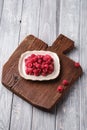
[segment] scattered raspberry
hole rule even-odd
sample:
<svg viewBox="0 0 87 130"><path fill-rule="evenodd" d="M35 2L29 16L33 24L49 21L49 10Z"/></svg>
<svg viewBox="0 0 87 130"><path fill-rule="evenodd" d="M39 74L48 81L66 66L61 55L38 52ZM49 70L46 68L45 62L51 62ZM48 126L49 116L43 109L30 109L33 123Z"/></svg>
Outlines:
<svg viewBox="0 0 87 130"><path fill-rule="evenodd" d="M74 64L77 69L80 65L79 62L75 62L75 64Z"/></svg>
<svg viewBox="0 0 87 130"><path fill-rule="evenodd" d="M63 88L60 84L57 89L57 91L61 93L63 90Z"/></svg>
<svg viewBox="0 0 87 130"><path fill-rule="evenodd" d="M65 86L69 84L69 83L67 80L63 80L62 82L63 86L64 84Z"/></svg>
<svg viewBox="0 0 87 130"><path fill-rule="evenodd" d="M49 74L51 74L54 70L54 63L53 58L49 55L38 55L32 54L32 55L26 58L25 61L25 71L27 75L31 75L40 76L38 75L47 76Z"/></svg>

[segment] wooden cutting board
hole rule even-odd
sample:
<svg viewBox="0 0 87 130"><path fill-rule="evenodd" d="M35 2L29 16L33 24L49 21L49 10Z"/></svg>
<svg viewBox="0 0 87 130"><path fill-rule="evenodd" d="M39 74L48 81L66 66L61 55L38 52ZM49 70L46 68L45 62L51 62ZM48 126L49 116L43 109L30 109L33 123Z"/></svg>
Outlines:
<svg viewBox="0 0 87 130"><path fill-rule="evenodd" d="M66 56L64 54L70 51L74 46L74 42L65 36L61 34L59 36L52 45L53 46L49 46L41 40L32 35L27 36L15 51L3 67L2 78L2 82L4 85L6 87L14 93L18 95L20 97L24 99L35 106L41 108L45 108L43 109L49 110L60 100L70 87L72 83L79 78L80 75L81 77L82 71L81 67L75 67L75 62L70 59ZM59 55L61 68L59 77L56 78L56 79L48 81L32 81L23 79L19 74L18 69L18 64L21 54L29 50L48 50L56 53ZM64 79L68 80L69 84L68 86L63 86L64 89L62 93L58 92L57 89L58 85L61 85L63 80Z"/></svg>

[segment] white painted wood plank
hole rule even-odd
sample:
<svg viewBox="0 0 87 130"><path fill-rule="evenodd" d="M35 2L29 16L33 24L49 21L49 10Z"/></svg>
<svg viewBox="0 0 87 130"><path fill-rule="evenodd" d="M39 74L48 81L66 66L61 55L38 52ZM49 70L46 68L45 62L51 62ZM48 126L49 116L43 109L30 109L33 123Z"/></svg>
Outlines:
<svg viewBox="0 0 87 130"><path fill-rule="evenodd" d="M9 57L17 46L18 44L18 40L20 24L19 21L21 16L21 12L22 0L12 0L14 1L10 0L4 0L4 4L2 16L0 28L0 72L1 74L2 69L2 65L7 61ZM12 98L12 93L5 88L4 87L1 83L0 81L0 130L7 130L9 129L10 117L11 108ZM1 75L0 74L0 79L1 79Z"/></svg>
<svg viewBox="0 0 87 130"><path fill-rule="evenodd" d="M78 81L76 81L76 82L72 87L70 91L70 93L65 96L63 102L62 100L60 104L59 104L57 108L56 125L56 130L60 129L63 130L69 130L67 129L74 130L79 130L80 128L80 91L81 83L80 85ZM80 0L67 0L67 2L64 0L61 1L60 16L60 21L59 32L64 34L75 41L75 47L76 45L78 49L74 50L73 53L71 53L70 57L77 61L79 61L80 48L79 43L79 22L80 14L79 16L80 6Z"/></svg>
<svg viewBox="0 0 87 130"><path fill-rule="evenodd" d="M4 1L2 0L0 0L0 21L1 23L1 19L3 10Z"/></svg>
<svg viewBox="0 0 87 130"><path fill-rule="evenodd" d="M56 0L52 1L53 0L43 0L45 1L41 1L40 17L39 35L39 39L40 38L46 42L50 45L51 45L51 43L55 40L56 36ZM33 118L32 123L32 130L55 130L55 111L54 109L54 114L48 113L35 108L34 106L33 109L33 115L32 120Z"/></svg>
<svg viewBox="0 0 87 130"><path fill-rule="evenodd" d="M41 1L40 17L39 34L39 37L43 40L50 45L51 45L54 40L55 40L56 36L56 0L54 0L54 2L51 0L43 0L45 1Z"/></svg>
<svg viewBox="0 0 87 130"><path fill-rule="evenodd" d="M20 37L20 41L23 39L25 39L23 38L30 34L32 34L36 36L38 36L39 21L40 9L40 0L36 1L37 0L24 0L23 10L22 19L21 28Z"/></svg>
<svg viewBox="0 0 87 130"><path fill-rule="evenodd" d="M80 9L81 10L80 13L80 61L83 68L84 73L82 79L80 81L80 130L87 130L87 59L86 61L87 57L86 59L87 55L87 2L86 0L82 1L84 0L81 0L81 4Z"/></svg>
<svg viewBox="0 0 87 130"><path fill-rule="evenodd" d="M21 26L20 37L20 41L24 39L25 36L26 38L26 35L32 34L36 36L38 36L38 32L39 20L39 16L40 0L36 1L37 0L24 0L23 9L22 19ZM13 105L12 115L11 122L11 129L9 130L32 130L32 105L31 105L18 97L15 95L14 94Z"/></svg>

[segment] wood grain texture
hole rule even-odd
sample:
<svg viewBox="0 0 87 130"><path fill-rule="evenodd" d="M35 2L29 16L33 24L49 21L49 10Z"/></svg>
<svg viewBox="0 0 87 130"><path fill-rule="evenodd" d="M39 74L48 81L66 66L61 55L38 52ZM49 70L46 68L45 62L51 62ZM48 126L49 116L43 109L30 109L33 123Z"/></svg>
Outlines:
<svg viewBox="0 0 87 130"><path fill-rule="evenodd" d="M0 74L2 70L2 66L11 54L16 47L17 47L18 41L18 37L19 33L18 33L20 25L19 25L20 23L19 22L21 14L21 7L22 1L20 0L19 1L15 0L11 1L12 0L4 0L3 10L1 19L0 28ZM1 83L0 84L0 129L3 130L7 130L9 129L10 121L11 108L12 102L12 93L8 93L10 92L5 90L7 89L3 88L3 87ZM1 74L0 77L1 79ZM8 46L7 44L8 42Z"/></svg>
<svg viewBox="0 0 87 130"><path fill-rule="evenodd" d="M85 0L86 1L81 1L80 8L81 12L80 10L80 61L82 65L84 70L84 74L82 79L79 84L80 84L80 95L79 93L80 97L80 129L84 129L83 130L87 129L87 124L85 120L87 119L87 60L85 60L87 53L87 36L86 38L87 30L87 22L86 24L87 10L86 12L87 8L87 1Z"/></svg>
<svg viewBox="0 0 87 130"><path fill-rule="evenodd" d="M64 53L67 52L73 48L74 46L74 45L73 41L66 37L61 34L56 40L53 44L52 46L48 47L48 45L41 40L37 38L32 35L27 36L20 45L15 51L5 65L4 64L2 75L2 83L9 89L16 94L21 97L35 106L50 110L63 96L66 91L67 90L69 89L71 84L79 78L80 75L81 77L82 71L81 67L77 68L73 65L76 64L62 53ZM48 81L44 81L40 82L38 81L36 82L23 79L20 75L18 71L18 67L19 59L22 53L23 53L29 50L31 51L34 50L47 50L55 52L59 56L61 67L61 69L60 76L53 80ZM62 93L57 92L57 89L58 85L62 84L63 79L67 79L69 83L69 85L67 86L63 86L64 89Z"/></svg>
<svg viewBox="0 0 87 130"><path fill-rule="evenodd" d="M3 9L4 1L2 0L0 0L0 24L1 22L2 15Z"/></svg>

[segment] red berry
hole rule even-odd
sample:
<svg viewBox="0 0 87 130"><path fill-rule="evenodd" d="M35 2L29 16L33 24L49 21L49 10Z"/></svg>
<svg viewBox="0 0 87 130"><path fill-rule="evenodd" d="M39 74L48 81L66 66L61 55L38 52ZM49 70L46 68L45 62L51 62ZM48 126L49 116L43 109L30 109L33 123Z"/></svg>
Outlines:
<svg viewBox="0 0 87 130"><path fill-rule="evenodd" d="M42 59L38 59L38 63L42 64L40 63L42 63Z"/></svg>
<svg viewBox="0 0 87 130"><path fill-rule="evenodd" d="M37 55L37 58L40 59L42 58L42 55Z"/></svg>
<svg viewBox="0 0 87 130"><path fill-rule="evenodd" d="M31 57L32 58L36 56L35 54L32 54Z"/></svg>
<svg viewBox="0 0 87 130"><path fill-rule="evenodd" d="M47 71L47 68L44 68L42 71L45 73L47 73L48 69Z"/></svg>
<svg viewBox="0 0 87 130"><path fill-rule="evenodd" d="M41 75L43 76L46 76L47 74L43 72L42 73Z"/></svg>
<svg viewBox="0 0 87 130"><path fill-rule="evenodd" d="M33 59L33 62L37 62L38 59L36 55Z"/></svg>
<svg viewBox="0 0 87 130"><path fill-rule="evenodd" d="M33 63L33 59L31 58L30 58L26 61L32 63Z"/></svg>
<svg viewBox="0 0 87 130"><path fill-rule="evenodd" d="M26 65L25 63L26 67L30 67L31 68L33 66L32 63L26 63Z"/></svg>
<svg viewBox="0 0 87 130"><path fill-rule="evenodd" d="M48 74L51 74L53 72L50 70L48 70Z"/></svg>
<svg viewBox="0 0 87 130"><path fill-rule="evenodd" d="M46 62L46 63L51 64L52 63L51 60L52 59L48 59Z"/></svg>
<svg viewBox="0 0 87 130"><path fill-rule="evenodd" d="M36 66L36 68L39 68L40 70L41 66L41 65L37 63Z"/></svg>
<svg viewBox="0 0 87 130"><path fill-rule="evenodd" d="M75 62L75 64L74 64L77 69L80 65L79 62Z"/></svg>
<svg viewBox="0 0 87 130"><path fill-rule="evenodd" d="M69 83L67 80L63 80L62 82L63 86L64 84L65 86L69 84Z"/></svg>
<svg viewBox="0 0 87 130"><path fill-rule="evenodd" d="M40 71L38 69L34 69L33 71L35 76L39 76L40 75Z"/></svg>
<svg viewBox="0 0 87 130"><path fill-rule="evenodd" d="M27 68L26 68L25 72L27 73L25 74L29 74L29 72Z"/></svg>
<svg viewBox="0 0 87 130"><path fill-rule="evenodd" d="M54 70L54 66L50 64L49 66L49 70L53 71Z"/></svg>
<svg viewBox="0 0 87 130"><path fill-rule="evenodd" d="M57 91L61 93L63 90L63 88L60 84L57 89Z"/></svg>
<svg viewBox="0 0 87 130"><path fill-rule="evenodd" d="M32 75L33 73L33 69L31 68L26 68L25 72L26 70L26 74L28 74Z"/></svg>
<svg viewBox="0 0 87 130"><path fill-rule="evenodd" d="M47 63L46 65L45 63L44 68L47 68L48 70L48 66L49 67Z"/></svg>
<svg viewBox="0 0 87 130"><path fill-rule="evenodd" d="M26 57L25 62L26 63L28 59Z"/></svg>

